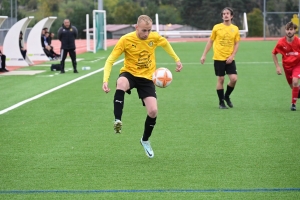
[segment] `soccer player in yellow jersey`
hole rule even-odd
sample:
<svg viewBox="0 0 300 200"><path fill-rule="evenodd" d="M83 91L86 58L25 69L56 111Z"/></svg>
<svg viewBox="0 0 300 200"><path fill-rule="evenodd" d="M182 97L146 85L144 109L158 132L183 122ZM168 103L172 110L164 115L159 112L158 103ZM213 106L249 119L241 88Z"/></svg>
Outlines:
<svg viewBox="0 0 300 200"><path fill-rule="evenodd" d="M232 108L233 105L230 99L230 95L234 89L237 81L237 74L236 65L234 59L238 49L239 45L240 36L238 27L232 24L233 12L231 8L227 7L222 10L221 15L224 23L217 24L214 26L209 40L206 46L200 61L203 65L207 56L206 55L213 44L214 53L213 57L214 63L215 74L217 77L217 84L216 88L219 99L219 109L227 109L224 100L225 100L228 106ZM224 97L224 90L223 86L225 77L225 71L228 76L230 80L227 87Z"/></svg>
<svg viewBox="0 0 300 200"><path fill-rule="evenodd" d="M156 125L157 110L157 101L154 83L152 81L152 73L156 70L155 51L156 47L160 46L173 58L176 63L176 71L180 72L183 67L178 56L176 54L170 44L166 39L155 32L151 32L152 26L152 22L151 18L145 15L138 16L138 18L135 31L122 36L107 59L104 67L103 88L104 92L108 93L110 90L108 86L108 82L113 64L123 52L125 55L124 66L121 68L114 97L114 114L115 116L114 129L116 133L121 133L122 124L121 119L124 103L125 92L130 93L131 89L136 88L139 96L147 110L147 115L144 126L144 132L140 142L144 148L146 154L149 158L153 158L154 154L149 141L149 137L151 136L155 123Z"/></svg>

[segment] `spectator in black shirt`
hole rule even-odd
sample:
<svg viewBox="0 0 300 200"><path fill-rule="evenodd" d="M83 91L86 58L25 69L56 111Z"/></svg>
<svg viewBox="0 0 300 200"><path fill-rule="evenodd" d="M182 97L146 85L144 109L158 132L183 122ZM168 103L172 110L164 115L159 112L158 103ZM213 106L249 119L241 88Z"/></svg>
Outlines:
<svg viewBox="0 0 300 200"><path fill-rule="evenodd" d="M77 28L74 26L72 26L69 19L65 19L62 25L58 31L58 38L61 42L61 73L65 73L64 69L65 65L65 60L67 56L68 52L71 58L74 72L74 73L78 73L77 69L76 54L75 48L76 50L75 41L76 40L78 33Z"/></svg>

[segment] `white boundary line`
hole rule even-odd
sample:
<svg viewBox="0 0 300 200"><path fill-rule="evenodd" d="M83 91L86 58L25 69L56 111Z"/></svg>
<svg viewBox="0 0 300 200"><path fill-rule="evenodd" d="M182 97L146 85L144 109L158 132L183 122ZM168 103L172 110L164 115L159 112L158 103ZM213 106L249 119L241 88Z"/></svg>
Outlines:
<svg viewBox="0 0 300 200"><path fill-rule="evenodd" d="M30 98L20 102L3 110L0 111L0 115L1 115L9 111L19 107L27 103L44 96L57 90L74 83L85 78L95 74L104 70L104 68L102 68L97 70L82 76L70 81L58 86L44 92ZM124 61L124 59L123 59L114 63L114 65L118 64Z"/></svg>

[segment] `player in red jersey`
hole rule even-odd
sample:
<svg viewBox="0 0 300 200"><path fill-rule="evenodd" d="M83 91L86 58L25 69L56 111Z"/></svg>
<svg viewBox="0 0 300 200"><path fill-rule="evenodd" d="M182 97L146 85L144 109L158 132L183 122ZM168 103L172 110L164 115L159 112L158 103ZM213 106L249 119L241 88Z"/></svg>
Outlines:
<svg viewBox="0 0 300 200"><path fill-rule="evenodd" d="M292 90L292 102L291 109L292 111L296 111L296 106L297 98L300 98L299 88L298 81L299 83L300 73L300 40L298 37L294 35L296 31L297 27L298 26L292 23L293 22L288 22L285 27L286 36L280 39L277 43L275 47L272 52L272 57L274 61L276 67L276 71L278 75L282 75L281 69L278 62L277 56L276 56L278 53L282 55L282 63L283 67L286 77L287 81L290 86Z"/></svg>

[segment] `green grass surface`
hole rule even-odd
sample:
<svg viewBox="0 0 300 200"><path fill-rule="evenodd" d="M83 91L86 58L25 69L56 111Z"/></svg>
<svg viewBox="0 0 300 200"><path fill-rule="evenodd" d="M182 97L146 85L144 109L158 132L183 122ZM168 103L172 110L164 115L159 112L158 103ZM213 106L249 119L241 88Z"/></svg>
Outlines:
<svg viewBox="0 0 300 200"><path fill-rule="evenodd" d="M234 105L233 109L219 110L217 95L215 89L216 82L212 62L212 50L207 57L207 64L201 65L199 62L205 43L174 43L173 47L183 62L184 68L182 72L176 74L174 61L160 48L157 49L157 66L170 68L173 73L173 83L166 89L157 88L159 111L156 125L151 140L155 155L154 159L148 159L139 143L143 128L146 112L137 96L136 92L125 97L122 134L115 135L112 127L113 115L113 99L116 80L121 64L114 66L110 80L111 93L105 94L102 90L102 71L8 112L0 116L0 199L300 199L299 143L300 139L298 128L299 111L293 112L289 111L291 96L291 92L284 76L277 76L270 54L276 42L241 42L239 51L236 57L239 79L231 98ZM70 71L62 75L50 72L48 68L46 73L32 76L11 76L0 77L0 110L86 74L92 71L82 71L78 74L74 74ZM111 49L95 54L88 53L77 56L86 60L78 62L78 66L91 66L93 71L103 67L105 59L95 62L90 62L99 57L107 57ZM29 67L30 70L46 68L44 67ZM292 187L296 190L284 190ZM72 68L69 63L66 68Z"/></svg>

